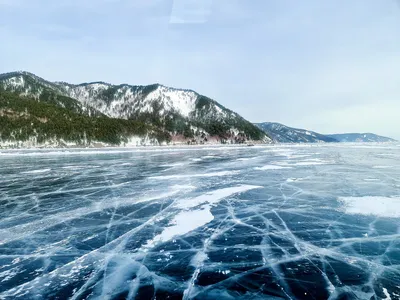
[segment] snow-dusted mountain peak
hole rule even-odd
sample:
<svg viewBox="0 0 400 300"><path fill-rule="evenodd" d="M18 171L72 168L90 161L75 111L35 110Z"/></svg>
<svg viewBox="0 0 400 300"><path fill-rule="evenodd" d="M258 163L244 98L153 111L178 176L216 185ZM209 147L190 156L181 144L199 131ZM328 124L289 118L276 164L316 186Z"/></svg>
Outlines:
<svg viewBox="0 0 400 300"><path fill-rule="evenodd" d="M145 86L124 84L116 85L106 83L101 81L77 84L71 84L64 82L50 82L28 72L16 72L0 75L0 88L30 96L53 103L63 107L74 102L75 111L80 112L90 111L85 108L90 108L92 116L102 114L112 118L136 120L145 124L157 127L167 131L173 136L184 136L185 140L201 136L203 140L207 140L207 136L214 137L218 140L236 143L248 140L260 140L266 142L271 141L265 133L236 113L226 108L210 98L201 95L192 90L168 87L161 84L153 84Z"/></svg>
<svg viewBox="0 0 400 300"><path fill-rule="evenodd" d="M155 101L161 101L161 103L164 107L165 110L174 110L183 116L183 117L188 118L191 112L195 110L196 101L199 95L191 91L189 91L174 89L160 85L155 90L147 95L147 102L150 104Z"/></svg>

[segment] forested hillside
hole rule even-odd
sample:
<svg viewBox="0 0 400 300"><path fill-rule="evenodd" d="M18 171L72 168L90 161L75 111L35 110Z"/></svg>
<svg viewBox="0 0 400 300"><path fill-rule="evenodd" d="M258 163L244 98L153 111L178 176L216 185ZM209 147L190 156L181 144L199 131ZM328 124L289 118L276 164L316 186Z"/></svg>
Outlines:
<svg viewBox="0 0 400 300"><path fill-rule="evenodd" d="M62 107L58 104L51 101L42 102L32 98L19 95L15 93L0 91L0 136L3 141L26 141L30 140L40 144L50 140L56 142L72 142L78 145L88 145L94 142L101 142L113 145L119 145L128 142L129 138L133 136L145 137L146 135L159 143L165 142L170 140L170 135L166 132L154 127L145 124L139 121L110 118L104 115L89 116L83 113L78 113L70 109Z"/></svg>

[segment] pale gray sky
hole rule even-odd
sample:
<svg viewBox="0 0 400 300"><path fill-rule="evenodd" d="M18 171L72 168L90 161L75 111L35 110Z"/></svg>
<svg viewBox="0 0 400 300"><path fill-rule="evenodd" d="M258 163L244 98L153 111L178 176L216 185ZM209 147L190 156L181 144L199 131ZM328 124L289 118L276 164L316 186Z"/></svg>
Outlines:
<svg viewBox="0 0 400 300"><path fill-rule="evenodd" d="M0 73L24 69L52 81L59 80L76 83L102 80L113 83L148 84L157 82L174 87L193 89L216 100L254 122L275 121L291 126L309 129L324 133L349 132L370 132L400 138L400 4L394 0L164 0L0 0Z"/></svg>

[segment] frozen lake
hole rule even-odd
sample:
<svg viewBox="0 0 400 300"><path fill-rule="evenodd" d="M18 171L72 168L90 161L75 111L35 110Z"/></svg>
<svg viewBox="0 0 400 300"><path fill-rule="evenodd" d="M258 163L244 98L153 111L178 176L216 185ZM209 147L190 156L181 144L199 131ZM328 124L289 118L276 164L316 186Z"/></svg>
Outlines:
<svg viewBox="0 0 400 300"><path fill-rule="evenodd" d="M229 147L86 150L28 150L0 151L0 299L270 299L400 299L400 148L398 144L380 145L335 145Z"/></svg>

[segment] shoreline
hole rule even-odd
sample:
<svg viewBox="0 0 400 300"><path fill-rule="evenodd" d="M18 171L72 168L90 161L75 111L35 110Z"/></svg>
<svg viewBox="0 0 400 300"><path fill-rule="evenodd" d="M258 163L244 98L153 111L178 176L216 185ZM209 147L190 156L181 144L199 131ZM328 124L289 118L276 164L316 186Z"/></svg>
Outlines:
<svg viewBox="0 0 400 300"><path fill-rule="evenodd" d="M0 154L8 152L10 153L19 151L28 152L32 151L47 152L52 150L60 153L65 152L65 153L78 151L82 153L83 152L100 151L102 150L118 152L144 151L161 150L174 150L183 149L187 150L216 149L228 148L233 149L237 149L258 148L278 145L271 143L262 143L252 144L251 148L249 144L220 144L212 143L214 144L189 145L185 144L173 145L154 145L132 146L116 146L84 147L31 147L9 148L0 148Z"/></svg>
<svg viewBox="0 0 400 300"><path fill-rule="evenodd" d="M400 147L400 142L388 142L382 143L378 142L348 143L343 142L341 143L298 143L294 144L284 143L251 143L251 145L247 144L224 144L216 143L192 145L183 144L175 145L164 145L120 146L80 147L31 147L9 148L0 148L0 155L6 155L17 154L23 152L33 153L41 152L44 154L53 152L69 154L87 153L91 153L95 152L99 153L103 151L123 153L133 152L164 151L171 151L182 150L186 151L195 150L242 149L272 148L277 146L282 147L317 147L326 146L347 147L351 146L356 147L371 146L390 145Z"/></svg>
<svg viewBox="0 0 400 300"><path fill-rule="evenodd" d="M98 141L94 141L87 143L78 144L74 142L58 141L52 141L52 140L42 143L36 143L36 141L0 141L0 150L16 150L29 149L33 150L38 149L60 149L58 150L67 149L129 149L159 147L201 147L234 146L248 146L274 144L271 142L261 140L257 141L253 140L248 140L241 143L223 143L211 140L204 143L195 143L178 141L174 141L169 143L165 142L160 143L156 141L145 138L139 140L132 138L128 142L119 144L110 144Z"/></svg>

